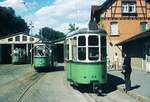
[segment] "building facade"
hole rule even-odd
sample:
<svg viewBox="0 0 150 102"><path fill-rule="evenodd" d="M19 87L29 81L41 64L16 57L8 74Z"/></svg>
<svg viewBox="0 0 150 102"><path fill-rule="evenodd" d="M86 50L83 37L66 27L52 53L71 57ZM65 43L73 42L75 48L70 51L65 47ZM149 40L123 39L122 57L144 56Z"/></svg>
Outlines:
<svg viewBox="0 0 150 102"><path fill-rule="evenodd" d="M107 53L109 60L110 58L111 63L113 63L113 56L116 54L114 53L118 53L119 57L119 65L121 65L122 61L122 47L120 46L115 46L115 44L131 37L132 36L133 36L150 28L150 1L148 0L107 0L100 6L93 9L92 14L91 20L96 21L100 27L104 28L106 30L107 34Z"/></svg>

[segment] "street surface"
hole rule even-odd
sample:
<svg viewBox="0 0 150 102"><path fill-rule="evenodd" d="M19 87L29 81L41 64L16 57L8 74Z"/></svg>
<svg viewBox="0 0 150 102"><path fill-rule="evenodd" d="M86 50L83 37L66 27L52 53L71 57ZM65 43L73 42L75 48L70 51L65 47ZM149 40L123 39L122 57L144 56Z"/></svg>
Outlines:
<svg viewBox="0 0 150 102"><path fill-rule="evenodd" d="M6 84L8 82L17 78L20 78L18 77L25 75L23 74L27 74L30 73L34 71L31 67L32 66L28 64L18 65L7 64L4 64L0 65L0 85Z"/></svg>
<svg viewBox="0 0 150 102"><path fill-rule="evenodd" d="M97 94L93 94L92 92L88 91L89 89L79 91L80 89L73 88L66 79L65 72L63 71L63 67L57 67L56 70L51 71L46 73L47 72L38 73L31 69L29 65L5 65L5 67L7 67L11 66L11 68L3 68L0 64L0 82L3 82L3 84L0 84L0 102L138 102L138 101L130 97L115 90L112 91L111 92L109 88L109 92L107 91L106 95L102 96L98 96ZM15 77L12 76L12 73L16 74ZM27 71L25 70L29 68L29 70ZM11 79L10 80L11 75L13 78ZM3 70L3 74L1 73ZM20 73L23 74L21 76ZM1 77L2 75L3 77L2 79ZM21 72L19 73L16 72ZM2 81L5 80L7 81Z"/></svg>

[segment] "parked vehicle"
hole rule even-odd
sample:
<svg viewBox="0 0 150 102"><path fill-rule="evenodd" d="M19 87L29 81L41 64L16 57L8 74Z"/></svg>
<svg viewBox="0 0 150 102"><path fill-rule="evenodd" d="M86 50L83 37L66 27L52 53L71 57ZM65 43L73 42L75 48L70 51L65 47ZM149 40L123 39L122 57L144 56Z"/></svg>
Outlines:
<svg viewBox="0 0 150 102"><path fill-rule="evenodd" d="M102 29L95 30L91 30L87 28L83 28L72 32L68 34L65 40L64 48L65 56L65 70L67 75L67 79L74 85L78 85L76 86L83 85L92 85L92 86L94 90L96 89L101 85L106 83L107 81L107 77L106 58L106 32Z"/></svg>
<svg viewBox="0 0 150 102"><path fill-rule="evenodd" d="M45 44L42 43L38 44L34 44L33 51L34 51L33 54L33 65L35 69L35 70L39 71L46 70L50 70L51 64L51 60L52 62L51 57L51 46L49 44Z"/></svg>
<svg viewBox="0 0 150 102"><path fill-rule="evenodd" d="M25 49L17 48L15 48L12 53L11 55L12 57L12 64L20 64L25 63L26 59L25 61L26 57L25 52Z"/></svg>

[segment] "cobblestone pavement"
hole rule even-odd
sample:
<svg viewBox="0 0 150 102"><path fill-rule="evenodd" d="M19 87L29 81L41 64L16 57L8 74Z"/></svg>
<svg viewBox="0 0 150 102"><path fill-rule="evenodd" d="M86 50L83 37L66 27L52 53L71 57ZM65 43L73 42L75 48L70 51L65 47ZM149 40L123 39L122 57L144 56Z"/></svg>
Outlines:
<svg viewBox="0 0 150 102"><path fill-rule="evenodd" d="M6 83L19 77L34 71L32 67L31 69L31 66L28 64L19 65L7 64L2 64L4 65L0 65L0 85L6 84Z"/></svg>
<svg viewBox="0 0 150 102"><path fill-rule="evenodd" d="M150 102L150 92L149 88L150 78L150 73L146 73L145 71L141 70L132 69L131 78L131 89L127 94L144 102ZM114 77L118 77L116 78L119 79L124 79L124 76L122 75L120 71L109 71L110 75ZM118 89L121 91L123 91L124 85L124 81L123 83L117 84L115 85L118 85ZM119 80L116 80L116 81L117 82Z"/></svg>
<svg viewBox="0 0 150 102"><path fill-rule="evenodd" d="M63 70L63 68L59 68L54 71L53 71L46 73L38 73L31 70L31 71L29 74L21 76L18 78L11 80L10 80L6 83L0 86L0 102L138 102L138 101L124 94L114 90L108 91L107 90L106 96L98 96L95 94L84 91L78 90L73 88L66 79L65 73ZM9 75L6 70L6 76ZM24 68L26 67L21 66ZM90 89L85 89L88 90Z"/></svg>

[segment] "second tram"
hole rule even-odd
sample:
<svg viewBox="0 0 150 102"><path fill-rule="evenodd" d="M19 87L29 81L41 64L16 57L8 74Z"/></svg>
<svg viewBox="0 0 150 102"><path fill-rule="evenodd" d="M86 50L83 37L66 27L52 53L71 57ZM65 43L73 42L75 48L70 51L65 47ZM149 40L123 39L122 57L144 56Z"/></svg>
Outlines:
<svg viewBox="0 0 150 102"><path fill-rule="evenodd" d="M75 85L92 85L94 90L95 89L100 85L105 84L107 81L106 59L106 32L102 29L95 30L91 30L87 28L83 28L70 33L66 38L65 41L64 50L65 48L65 68L67 76L67 79L73 83Z"/></svg>
<svg viewBox="0 0 150 102"><path fill-rule="evenodd" d="M26 57L25 50L20 48L15 48L12 54L11 53L12 59L12 64L19 64L26 63L26 59L25 61Z"/></svg>
<svg viewBox="0 0 150 102"><path fill-rule="evenodd" d="M48 44L44 44L42 43L40 44L34 44L34 48L33 51L34 49L33 60L33 65L35 69L35 70L39 71L44 70L49 70L49 69L51 65L50 61L51 63L51 48Z"/></svg>

